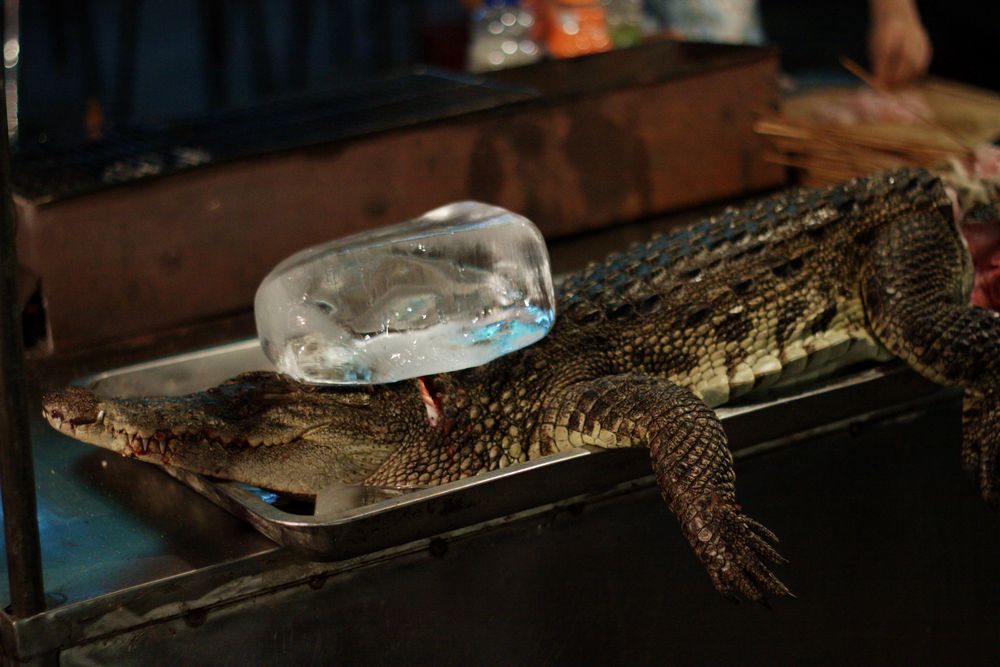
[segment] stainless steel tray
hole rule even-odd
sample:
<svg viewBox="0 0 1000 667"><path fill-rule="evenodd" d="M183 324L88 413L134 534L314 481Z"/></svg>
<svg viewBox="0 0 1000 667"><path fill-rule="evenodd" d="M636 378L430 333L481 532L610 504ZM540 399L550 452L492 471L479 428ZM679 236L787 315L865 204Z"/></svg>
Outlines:
<svg viewBox="0 0 1000 667"><path fill-rule="evenodd" d="M249 523L266 536L315 560L340 560L549 505L553 503L627 486L652 484L647 454L642 450L594 450L581 448L437 487L380 499L365 496L362 492L321 495L315 504L289 503L279 495L232 482L221 481L173 468L163 468L171 475ZM736 456L803 439L819 431L831 430L947 396L947 391L923 379L899 364L886 364L858 370L819 384L776 393L764 400L718 409ZM245 371L271 368L254 339L101 373L78 381L105 396L130 396L180 394L203 389Z"/></svg>

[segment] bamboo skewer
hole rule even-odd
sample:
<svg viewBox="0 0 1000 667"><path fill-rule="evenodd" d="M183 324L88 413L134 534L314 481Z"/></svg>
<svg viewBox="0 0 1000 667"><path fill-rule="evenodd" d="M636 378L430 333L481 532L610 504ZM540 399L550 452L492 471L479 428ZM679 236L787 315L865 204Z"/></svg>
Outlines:
<svg viewBox="0 0 1000 667"><path fill-rule="evenodd" d="M768 140L768 149L764 156L766 161L801 170L804 182L816 184L847 180L853 177L908 165L931 166L956 158L964 162L975 156L973 145L987 140L1000 131L1000 97L965 89L954 90L946 82L920 84L916 90L926 93L935 110L960 123L963 133L919 110L910 109L919 124L894 126L890 123L862 123L855 125L839 125L809 119L813 113L831 100L829 93L819 92L792 102L787 108L790 114L759 118L753 129ZM844 59L844 68L878 91L884 90L869 74L852 61Z"/></svg>
<svg viewBox="0 0 1000 667"><path fill-rule="evenodd" d="M848 71L874 90L882 94L891 95L891 91L880 83L862 67L848 57L840 56L840 63ZM951 127L928 118L921 110L902 105L918 119L935 129L940 130L971 156L974 151Z"/></svg>

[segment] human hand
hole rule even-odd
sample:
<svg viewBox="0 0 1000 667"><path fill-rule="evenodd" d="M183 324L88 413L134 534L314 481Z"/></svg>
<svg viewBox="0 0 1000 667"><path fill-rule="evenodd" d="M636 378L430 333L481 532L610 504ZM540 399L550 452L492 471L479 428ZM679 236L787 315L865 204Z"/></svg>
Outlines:
<svg viewBox="0 0 1000 667"><path fill-rule="evenodd" d="M869 55L874 76L879 83L887 87L892 87L909 83L926 74L931 58L931 43L914 4L911 0L872 0L871 24L869 35Z"/></svg>

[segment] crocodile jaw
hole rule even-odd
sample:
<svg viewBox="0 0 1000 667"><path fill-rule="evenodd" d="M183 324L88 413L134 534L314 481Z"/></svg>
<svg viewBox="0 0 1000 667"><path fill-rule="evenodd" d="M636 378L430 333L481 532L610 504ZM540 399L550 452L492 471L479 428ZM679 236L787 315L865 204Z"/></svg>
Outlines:
<svg viewBox="0 0 1000 667"><path fill-rule="evenodd" d="M136 459L302 495L313 495L330 482L359 483L378 468L401 444L421 437L411 425L428 421L417 391L404 388L386 389L383 396L357 391L315 391L271 374L247 375L210 390L186 396L136 399L103 398L86 389L72 387L44 396L42 415L52 427L73 438Z"/></svg>
<svg viewBox="0 0 1000 667"><path fill-rule="evenodd" d="M62 391L46 395L43 399L42 415L51 426L62 433L81 441L114 451L120 454L125 454L124 442L114 438L115 425L106 423L107 412L102 402L93 392L74 387L70 387Z"/></svg>
<svg viewBox="0 0 1000 667"><path fill-rule="evenodd" d="M42 414L51 426L60 432L83 442L104 448L124 456L169 465L175 457L181 456L192 447L200 446L207 449L214 444L232 451L238 448L267 446L280 443L255 442L210 428L207 424L195 422L185 425L171 425L169 420L157 419L156 411L152 410L145 414L136 406L127 402L100 398L90 391L73 387L44 397Z"/></svg>

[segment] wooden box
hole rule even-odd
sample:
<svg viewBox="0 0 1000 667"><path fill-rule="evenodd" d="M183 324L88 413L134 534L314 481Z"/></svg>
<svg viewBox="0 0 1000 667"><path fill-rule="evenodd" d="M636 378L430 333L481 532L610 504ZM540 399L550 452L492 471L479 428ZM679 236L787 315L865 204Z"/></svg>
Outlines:
<svg viewBox="0 0 1000 667"><path fill-rule="evenodd" d="M763 145L752 129L755 118L778 105L777 57L770 49L667 42L499 73L476 83L494 92L480 104L449 106L446 91L440 96L446 112L435 116L433 103L398 111L399 103L352 110L355 131L344 137L343 124L302 121L300 137L293 123L258 151L252 127L240 135L240 117L199 128L174 129L167 139L188 138L182 151L144 137L159 161L104 165L96 186L56 179L47 187L46 170L26 158L14 165L19 257L38 278L47 321L47 352L62 352L144 335L248 309L259 281L279 260L300 248L375 226L401 221L452 200L478 199L527 214L550 238L779 186L783 170L762 160ZM46 166L57 171L66 163L49 155Z"/></svg>

